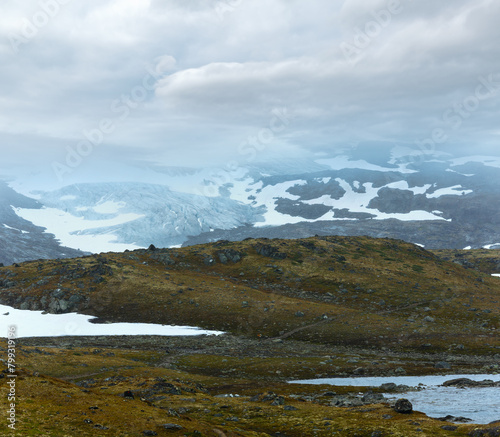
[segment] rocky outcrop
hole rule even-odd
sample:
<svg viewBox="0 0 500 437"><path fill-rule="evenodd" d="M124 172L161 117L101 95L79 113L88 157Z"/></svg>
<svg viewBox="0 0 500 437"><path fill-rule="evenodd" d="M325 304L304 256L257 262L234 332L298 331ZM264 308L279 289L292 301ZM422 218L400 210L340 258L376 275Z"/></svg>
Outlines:
<svg viewBox="0 0 500 437"><path fill-rule="evenodd" d="M259 243L255 247L256 252L261 255L263 256L272 258L280 260L281 259L285 259L287 256L287 254L283 252L280 252L278 248L272 245Z"/></svg>
<svg viewBox="0 0 500 437"><path fill-rule="evenodd" d="M487 380L479 381L475 381L468 378L459 378L455 379L449 380L442 384L442 386L447 387L467 388L472 387L476 388L489 387L500 387L500 381Z"/></svg>

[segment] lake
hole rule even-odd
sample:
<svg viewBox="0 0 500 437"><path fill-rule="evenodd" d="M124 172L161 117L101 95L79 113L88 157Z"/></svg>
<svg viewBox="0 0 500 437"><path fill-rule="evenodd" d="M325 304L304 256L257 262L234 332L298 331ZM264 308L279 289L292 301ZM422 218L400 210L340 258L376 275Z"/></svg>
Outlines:
<svg viewBox="0 0 500 437"><path fill-rule="evenodd" d="M383 394L388 400L406 397L413 405L414 410L422 412L431 417L443 417L450 415L457 417L466 417L478 424L487 424L493 421L500 420L500 388L469 388L439 387L443 382L458 378L467 378L478 381L488 379L496 381L500 381L500 375L480 374L482 375L450 375L386 377L336 378L328 378L294 381L289 381L290 383L311 384L327 384L335 386L361 386L378 387L382 384L387 383L403 384L412 387L423 385L423 390L404 393Z"/></svg>

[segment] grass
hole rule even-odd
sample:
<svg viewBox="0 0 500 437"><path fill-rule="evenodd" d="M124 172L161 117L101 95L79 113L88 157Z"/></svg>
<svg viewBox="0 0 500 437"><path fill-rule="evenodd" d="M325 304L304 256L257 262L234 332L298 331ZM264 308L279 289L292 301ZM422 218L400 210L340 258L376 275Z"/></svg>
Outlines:
<svg viewBox="0 0 500 437"><path fill-rule="evenodd" d="M363 237L319 237L295 240L252 239L233 243L224 241L192 247L102 254L67 260L34 261L0 268L0 279L16 282L0 292L3 303L35 309L47 309L55 293L60 297L81 296L81 313L96 315L100 320L189 325L226 331L234 337L189 340L146 337L134 340L104 338L19 341L18 359L24 369L19 375L18 436L63 436L141 436L146 429L162 435L251 436L285 435L290 436L371 436L376 434L398 436L449 436L440 423L419 413L407 416L397 414L385 404L346 409L328 406L327 387L284 384L287 379L351 375L360 368L369 375L394 375L397 368L414 375L436 373L435 362L449 359L454 371L472 372L493 371L500 348L500 279L491 277L500 262L500 251L429 251L401 241ZM249 401L251 396L271 391L284 397L286 405L298 408L285 410L283 405ZM452 435L467 436L474 426L461 424ZM168 431L159 426L166 423L180 424L182 430ZM180 394L157 391L159 381ZM132 401L122 397L127 389L138 394ZM353 388L334 388L339 393L349 393ZM0 395L5 398L7 385L1 384ZM240 397L222 398L217 396L231 393ZM5 430L0 423L0 435L12 435Z"/></svg>
<svg viewBox="0 0 500 437"><path fill-rule="evenodd" d="M11 436L95 436L141 436L145 430L156 431L158 435L247 436L266 436L278 433L289 436L370 436L378 430L382 435L409 436L417 435L432 436L450 435L440 428L444 424L417 412L410 415L396 414L386 403L350 408L329 407L329 395L325 395L332 387L294 384L240 377L204 375L195 372L147 365L143 360L138 364L127 349L103 349L96 355L93 348L63 349L42 349L55 354L52 367L41 359L44 355L34 351L35 347L23 346L22 353L24 367L19 372L17 412L18 421L16 433L0 433ZM285 368L289 361L281 358L267 361L244 360L240 365L250 370L247 375L255 377L272 369ZM188 364L201 366L205 364L220 369L238 364L236 358L221 364L221 357L191 355L182 359ZM92 367L96 356L100 357L102 366L115 370L93 375L90 385L82 386L74 383L90 380L81 378L79 367L84 362L92 371L99 370ZM249 399L257 394L270 392L283 397L284 405L272 405L261 397L256 402ZM366 392L367 388L335 387L335 393ZM466 436L476 425L460 425L453 435ZM167 431L161 426L166 423L181 425L181 430ZM122 396L127 389L135 393L135 399L127 399ZM4 399L6 387L1 385L0 394ZM67 373L65 380L52 376ZM309 365L315 365L312 359L302 359ZM218 397L229 393L234 397ZM33 369L46 370L35 374ZM175 386L175 395L169 392ZM294 407L288 410L283 406Z"/></svg>

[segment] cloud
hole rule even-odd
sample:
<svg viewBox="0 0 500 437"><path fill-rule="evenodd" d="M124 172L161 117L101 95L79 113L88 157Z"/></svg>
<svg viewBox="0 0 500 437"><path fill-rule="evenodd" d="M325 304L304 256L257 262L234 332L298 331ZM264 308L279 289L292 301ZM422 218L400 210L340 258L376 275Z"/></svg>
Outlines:
<svg viewBox="0 0 500 437"><path fill-rule="evenodd" d="M414 147L433 136L435 129L442 129L447 139L435 146L443 150L472 147L497 154L500 78L499 28L496 19L500 13L500 4L492 0L458 0L446 3L427 0L309 0L218 0L185 2L180 0L91 0L82 3L66 0L6 1L0 21L0 53L5 62L0 74L1 102L0 133L6 162L17 161L24 150L48 170L54 160L64 161L69 146L73 148L106 119L114 122L114 129L104 136L87 162L112 156L125 159L162 160L161 164L194 165L238 159L240 146L270 123L274 108L286 108L291 120L286 130L274 136L267 149L281 152L339 150L347 144L363 141L404 144ZM475 97L479 86L483 97Z"/></svg>

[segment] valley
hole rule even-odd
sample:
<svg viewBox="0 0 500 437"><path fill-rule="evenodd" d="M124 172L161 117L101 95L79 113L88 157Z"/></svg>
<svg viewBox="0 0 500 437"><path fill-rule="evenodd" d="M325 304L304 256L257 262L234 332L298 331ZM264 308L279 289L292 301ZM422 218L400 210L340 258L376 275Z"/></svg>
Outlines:
<svg viewBox="0 0 500 437"><path fill-rule="evenodd" d="M500 354L499 319L500 279L490 275L500 257L497 250L446 251L434 253L399 240L335 236L292 240L250 239L239 242L225 241L173 249L148 248L69 259L31 261L0 269L2 305L57 314L76 311L97 317L97 323L126 322L189 325L226 332L218 336L171 337L147 336L42 337L18 338L20 409L20 435L44 435L57 419L57 430L46 435L118 435L297 436L450 435L448 427L455 427L454 435L480 435L481 429L493 429L494 425L447 424L418 413L409 415L395 413L389 402L372 395L374 388L315 386L286 383L290 380L329 377L421 375L471 373L497 373Z"/></svg>

